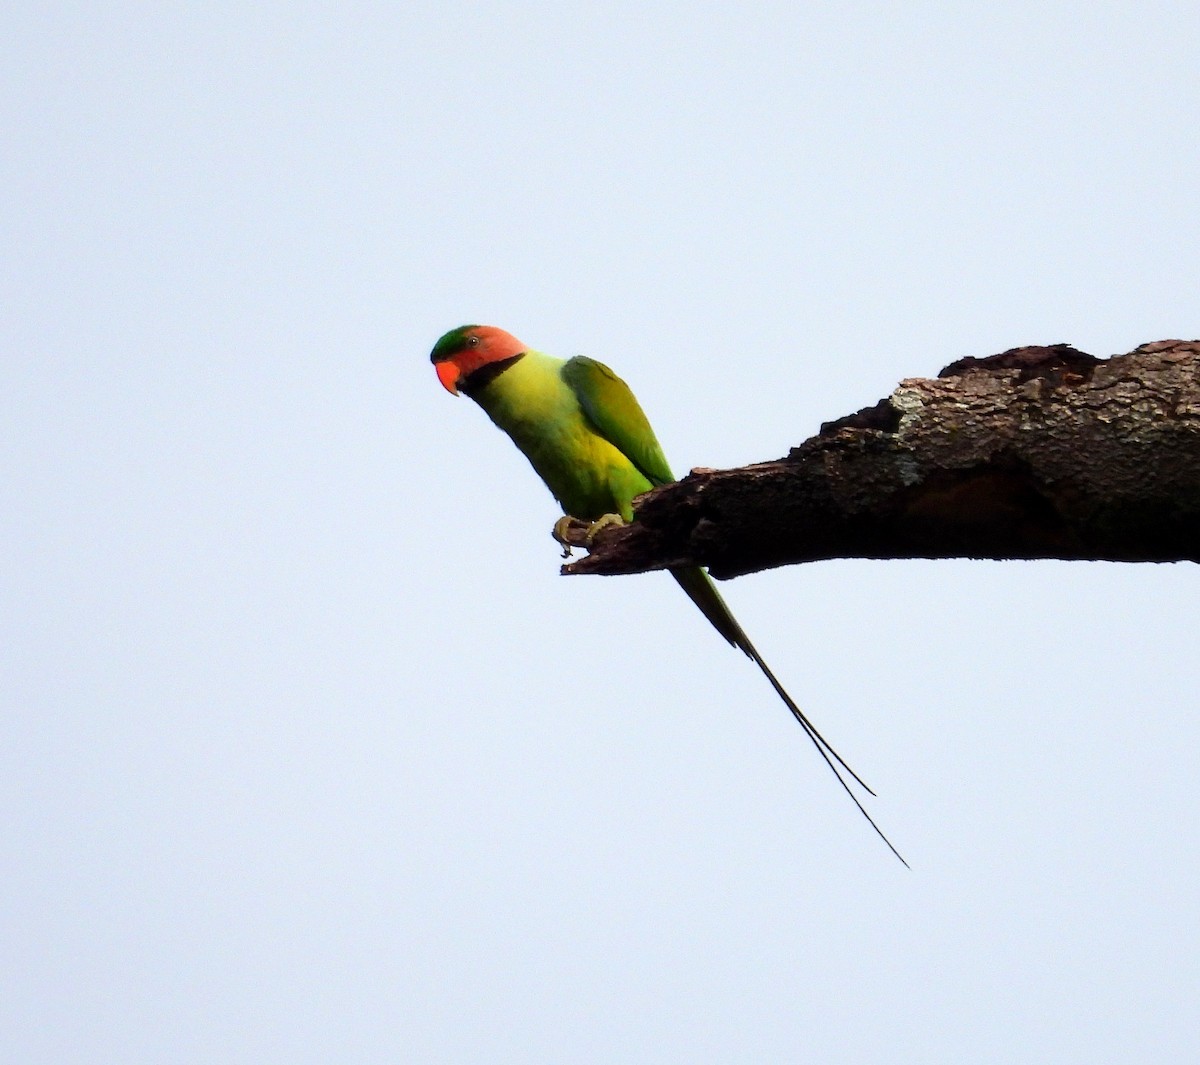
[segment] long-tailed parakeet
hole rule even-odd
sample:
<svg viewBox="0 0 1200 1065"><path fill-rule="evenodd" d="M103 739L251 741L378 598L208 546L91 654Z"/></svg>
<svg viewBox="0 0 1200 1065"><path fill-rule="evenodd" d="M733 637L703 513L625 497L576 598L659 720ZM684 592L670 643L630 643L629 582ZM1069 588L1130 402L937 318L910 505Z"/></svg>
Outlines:
<svg viewBox="0 0 1200 1065"><path fill-rule="evenodd" d="M435 345L430 356L441 384L453 394L464 393L477 402L497 426L506 432L529 460L568 516L594 523L634 520L633 501L638 495L675 479L645 414L628 386L604 364L583 356L562 360L532 349L507 332L493 326L465 325L447 332ZM900 860L904 861L853 792L843 770L870 794L874 794L827 742L778 681L723 600L707 574L701 568L675 568L669 572L719 633L756 663L870 824Z"/></svg>

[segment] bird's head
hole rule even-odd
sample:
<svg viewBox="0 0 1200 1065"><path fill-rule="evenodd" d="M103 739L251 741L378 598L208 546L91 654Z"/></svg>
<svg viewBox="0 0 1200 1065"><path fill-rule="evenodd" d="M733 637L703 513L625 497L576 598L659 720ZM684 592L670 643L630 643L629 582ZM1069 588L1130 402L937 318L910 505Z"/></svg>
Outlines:
<svg viewBox="0 0 1200 1065"><path fill-rule="evenodd" d="M435 345L431 353L431 360L441 383L450 393L458 395L460 384L481 368L517 357L527 350L526 345L507 332L496 327L483 325L463 325L444 334Z"/></svg>

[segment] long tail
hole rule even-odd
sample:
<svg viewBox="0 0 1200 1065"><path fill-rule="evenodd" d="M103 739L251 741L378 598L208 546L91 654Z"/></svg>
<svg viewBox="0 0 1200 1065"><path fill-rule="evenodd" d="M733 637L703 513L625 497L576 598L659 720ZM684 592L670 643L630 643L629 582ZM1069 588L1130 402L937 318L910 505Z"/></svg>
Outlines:
<svg viewBox="0 0 1200 1065"><path fill-rule="evenodd" d="M898 859L908 868L907 862L872 818L842 773L842 769L872 797L875 793L825 739L784 689L731 612L708 575L700 568L676 568L669 572L719 633L732 645L740 649L757 664L776 692L798 721L843 788L874 830Z"/></svg>

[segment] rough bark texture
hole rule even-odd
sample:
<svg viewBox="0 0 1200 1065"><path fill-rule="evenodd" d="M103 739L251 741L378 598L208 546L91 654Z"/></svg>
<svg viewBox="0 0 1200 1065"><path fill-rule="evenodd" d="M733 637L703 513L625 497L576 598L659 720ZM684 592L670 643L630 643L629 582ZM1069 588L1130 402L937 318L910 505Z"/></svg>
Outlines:
<svg viewBox="0 0 1200 1065"><path fill-rule="evenodd" d="M1129 354L1101 360L1064 345L1019 348L983 359L965 358L943 369L937 379L908 379L877 405L832 422L781 459L732 470L694 469L688 477L642 496L632 526L601 530L587 556L562 568L569 573L629 573L685 565L705 565L720 579L785 564L836 558L903 558L1076 559L1126 561L1200 561L1200 340L1147 343ZM568 538L583 547L587 526L576 522Z"/></svg>

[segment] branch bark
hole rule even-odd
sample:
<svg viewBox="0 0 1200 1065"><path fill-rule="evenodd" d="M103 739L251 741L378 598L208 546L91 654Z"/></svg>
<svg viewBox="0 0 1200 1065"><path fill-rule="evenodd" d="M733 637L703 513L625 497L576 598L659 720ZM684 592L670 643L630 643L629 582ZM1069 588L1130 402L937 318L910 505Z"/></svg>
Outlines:
<svg viewBox="0 0 1200 1065"><path fill-rule="evenodd" d="M1200 341L1165 340L1102 361L1065 345L1020 348L982 359L966 358L945 367L935 379L908 379L873 407L823 425L820 432L780 459L729 470L695 469L686 478L641 496L633 525L601 530L586 558L563 566L563 573L619 574L702 564L720 579L777 566L835 558L945 558L1200 561ZM567 532L570 543L586 547L586 523L578 522Z"/></svg>

